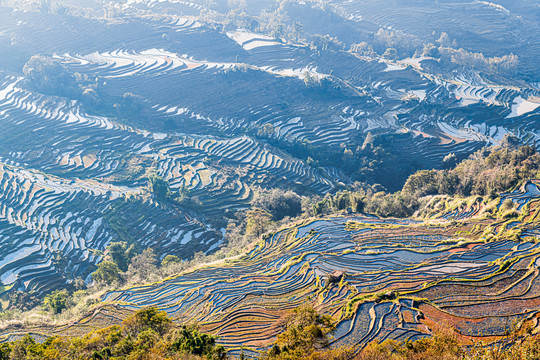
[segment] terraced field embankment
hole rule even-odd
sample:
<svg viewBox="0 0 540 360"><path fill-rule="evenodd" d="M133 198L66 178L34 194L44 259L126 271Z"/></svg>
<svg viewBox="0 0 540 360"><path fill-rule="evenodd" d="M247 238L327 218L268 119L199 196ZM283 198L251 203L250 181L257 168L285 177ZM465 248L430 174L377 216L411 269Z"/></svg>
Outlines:
<svg viewBox="0 0 540 360"><path fill-rule="evenodd" d="M204 266L156 284L114 291L105 295L101 306L81 322L58 328L37 328L29 330L43 334L79 334L91 328L118 321L128 312L141 307L156 306L163 309L180 322L198 322L203 330L220 336L220 342L231 349L243 347L255 350L267 347L279 332L281 320L289 311L306 302L313 304L317 310L332 316L337 326L331 342L333 346L353 345L361 347L375 339L417 339L429 335L438 326L454 327L463 337L494 338L504 336L511 327L540 314L539 249L537 235L539 231L540 193L538 182L533 181L510 193L501 195L501 203L508 198L522 206L518 218L491 218L478 215L485 206L484 200L478 200L470 209L460 208L441 218L445 211L428 221L388 219L359 215L340 216L305 221L279 231L262 241L246 254L239 257ZM508 231L519 231L521 240L517 242L509 239Z"/></svg>
<svg viewBox="0 0 540 360"><path fill-rule="evenodd" d="M332 161L321 163L309 156L329 151L341 159L357 149L360 159L368 133L394 136L386 148L405 171L441 167L446 156L453 152L460 160L485 145L499 144L508 132L531 144L540 138L539 103L540 90L536 81L493 78L473 68L457 67L444 74L440 60L426 55L397 59L354 52L348 39L343 48L334 49L241 28L214 22L206 16L217 9L198 1L117 1L99 15L21 8L6 0L0 8L0 50L8 54L0 58L0 164L2 171L0 194L0 279L6 290L37 291L41 294L70 285L77 276L87 280L109 242L125 239L156 250L160 259L171 253L188 260L196 252L213 253L223 242L224 214L248 208L257 187L291 189L301 194L322 196L352 184L353 171ZM502 46L517 39L513 31L502 31L520 19L480 2L442 3L427 12L431 23L440 22L456 33L468 28L475 36L466 39L471 52L483 41L479 33L490 39L490 56L499 56ZM398 10L385 12L378 5L336 1L332 10L356 34L393 25L427 41L431 36L415 26L418 16L397 17ZM310 266L334 251L326 254L311 253L288 269L300 278L292 305L316 289L317 277L350 265L328 265L316 271ZM188 192L191 206L159 200L149 191L147 180L152 174L160 175L174 191ZM439 219L467 221L481 212L481 203L439 214ZM320 236L292 240L292 228L275 235L272 241L281 246L318 241ZM465 21L448 25L455 10L470 10L466 17L482 19L479 26L469 27ZM352 233L336 220L331 230L350 238L344 249L360 251ZM178 303L192 288L163 300L173 313L184 313ZM330 299L348 299L356 290L345 286ZM221 321L213 311L200 311L201 321ZM284 268L272 263L270 276L282 279ZM526 188L523 195L507 195L524 207L523 199L532 194ZM144 298L118 295L128 302L145 306ZM366 260L381 259L395 255L365 253ZM388 188L405 179L383 176ZM263 271L267 265L253 260L256 271ZM257 252L259 259L271 256L262 247ZM533 50L539 41L531 35L530 45ZM253 283L257 295L264 285ZM537 234L533 227L522 234ZM414 4L406 11L417 14Z"/></svg>

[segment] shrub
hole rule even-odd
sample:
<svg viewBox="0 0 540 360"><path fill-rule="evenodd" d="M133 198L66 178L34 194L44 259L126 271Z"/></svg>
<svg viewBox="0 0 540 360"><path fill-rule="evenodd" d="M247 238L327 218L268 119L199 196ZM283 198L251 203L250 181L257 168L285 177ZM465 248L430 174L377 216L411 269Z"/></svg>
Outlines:
<svg viewBox="0 0 540 360"><path fill-rule="evenodd" d="M166 311L160 311L153 307L152 307L139 310L129 317L124 320L122 324L126 332L132 337L136 337L143 331L151 330L161 336L168 332L172 324L172 320L167 315Z"/></svg>
<svg viewBox="0 0 540 360"><path fill-rule="evenodd" d="M225 349L221 346L215 346L216 337L206 334L202 334L194 324L190 326L183 326L177 336L177 339L173 342L172 347L179 352L192 354L206 357L210 359L214 358L217 359L224 359L226 356Z"/></svg>
<svg viewBox="0 0 540 360"><path fill-rule="evenodd" d="M164 267L165 267L172 264L176 264L180 262L181 261L179 257L174 255L166 255L161 262L161 266Z"/></svg>
<svg viewBox="0 0 540 360"><path fill-rule="evenodd" d="M286 319L284 328L284 332L278 335L277 339L273 347L269 353L269 357L278 357L283 353L288 353L294 356L298 354L298 357L308 355L322 348L328 344L328 334L335 330L335 328L330 317L318 314L312 307L305 305L294 310Z"/></svg>
<svg viewBox="0 0 540 360"><path fill-rule="evenodd" d="M149 178L150 188L152 192L158 200L164 201L169 199L170 194L170 190L169 183L162 177L157 175L153 175Z"/></svg>
<svg viewBox="0 0 540 360"><path fill-rule="evenodd" d="M134 245L130 245L126 242L111 242L106 248L108 257L117 265L120 270L125 271L127 270L130 263L131 259L135 254L135 250Z"/></svg>
<svg viewBox="0 0 540 360"><path fill-rule="evenodd" d="M298 216L302 211L302 198L292 191L286 191L279 189L265 190L259 189L258 193L252 202L252 206L262 209L269 213L272 218L272 221L278 221L287 216L292 217Z"/></svg>
<svg viewBox="0 0 540 360"><path fill-rule="evenodd" d="M120 275L120 270L116 264L112 262L108 261L103 261L98 265L98 269L94 272L92 274L93 279L97 282L107 285L112 285L112 284L121 282L122 279Z"/></svg>
<svg viewBox="0 0 540 360"><path fill-rule="evenodd" d="M55 290L50 294L45 297L43 303L44 307L56 314L60 313L67 308L67 302L69 295L67 290Z"/></svg>

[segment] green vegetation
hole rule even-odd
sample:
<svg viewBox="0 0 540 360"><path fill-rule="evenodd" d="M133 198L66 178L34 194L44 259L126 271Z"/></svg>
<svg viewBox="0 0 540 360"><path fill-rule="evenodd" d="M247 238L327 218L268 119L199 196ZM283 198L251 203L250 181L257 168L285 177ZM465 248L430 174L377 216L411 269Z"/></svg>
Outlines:
<svg viewBox="0 0 540 360"><path fill-rule="evenodd" d="M358 134L350 138L346 143L342 143L339 147L317 146L306 140L295 139L290 141L278 138L274 133L273 127L265 125L262 131L252 132L254 136L288 152L296 157L304 160L309 165L315 167L330 166L339 168L354 181L369 184L380 184L391 190L398 190L409 175L423 166L414 160L406 160L401 157L403 149L399 145L412 140L410 134L388 134L375 136L369 132L365 134Z"/></svg>
<svg viewBox="0 0 540 360"><path fill-rule="evenodd" d="M516 338L508 339L513 341L487 345L482 342L473 343L466 347L460 341L456 334L450 329L436 331L433 337L421 339L413 342L409 341L405 342L387 341L380 343L375 342L368 345L360 354L355 357L355 360L476 360L528 360L540 358L540 337L527 335L518 342Z"/></svg>
<svg viewBox="0 0 540 360"><path fill-rule="evenodd" d="M540 174L540 156L532 146L523 146L516 149L502 148L481 150L459 164L454 169L440 170L424 170L410 176L404 186L402 191L406 196L417 197L429 195L441 194L467 196L474 195L492 195L509 190L524 180L538 178Z"/></svg>
<svg viewBox="0 0 540 360"><path fill-rule="evenodd" d="M381 343L374 341L357 354L354 348L343 347L333 348L328 347L329 337L335 329L331 317L321 315L310 306L303 305L291 312L286 318L281 332L272 346L260 358L270 360L345 360L349 359L360 360L521 360L539 359L540 355L539 337L531 335L532 328L528 327L522 332L512 331L504 342L489 345L483 342L473 342L466 344L458 336L452 328L436 328L433 336L414 341L399 342L392 340L387 340ZM228 357L224 347L216 344L217 337L201 333L196 325L176 325L164 311L151 307L138 310L120 324L93 331L81 337L70 337L52 336L42 343L37 342L33 337L27 334L18 340L0 344L0 360L84 360L88 359L133 360L159 360L192 359L223 360Z"/></svg>
<svg viewBox="0 0 540 360"><path fill-rule="evenodd" d="M404 218L412 215L421 208L420 198L428 196L441 195L459 196L466 197L474 195L487 196L494 199L500 193L510 190L524 181L540 177L540 156L533 147L527 145L514 149L503 147L482 149L452 168L441 170L420 170L409 177L400 191L394 193L376 192L373 187L365 187L348 195L352 199L359 199L350 202L363 204L363 211L383 217L391 216ZM326 203L317 205L317 213L327 214L333 211L337 207L328 205L334 197L328 197Z"/></svg>
<svg viewBox="0 0 540 360"><path fill-rule="evenodd" d="M181 261L180 258L174 255L168 255L164 257L161 263L161 267L165 267L171 264L175 264L180 262Z"/></svg>
<svg viewBox="0 0 540 360"><path fill-rule="evenodd" d="M0 359L25 360L60 360L113 359L117 360L184 359L200 359L217 360L226 358L224 348L215 344L216 337L205 334L201 334L194 325L179 328L173 325L172 321L165 312L152 308L146 308L137 311L131 316L125 319L120 326L116 325L93 331L82 337L51 337L42 343L38 343L29 335L25 335L21 340L0 344Z"/></svg>
<svg viewBox="0 0 540 360"><path fill-rule="evenodd" d="M537 84L516 76L526 54L533 37L508 44L524 29L531 28L528 14L485 2L425 5L421 15L438 26L414 26L420 7L412 2L392 5L314 0L245 1L201 0L179 4L112 3L91 1L93 10L47 0L1 1L5 28L0 37L3 69L15 57L21 66L10 65L2 84L2 160L9 169L2 177L7 200L0 203L6 230L3 293L1 318L6 329L28 326L42 330L83 318L90 321L61 328L91 328L105 318L122 319L133 304L159 304L175 310L193 305L195 316L217 323L231 309L242 309L250 316L271 303L276 313L307 300L343 320L342 300L347 297L347 317L361 301L395 306L401 315L403 297L424 284L426 294L447 278L460 283L460 263L428 268L430 254L476 251L494 240L537 241L538 202L526 194L501 195L539 176L540 155L514 138L506 137L499 148L483 149L460 163L486 134L492 142L502 132L513 131L529 142L535 137ZM189 324L179 328L158 309L144 309L117 326L77 339L52 338L39 345L29 336L0 348L0 358L222 358L225 354L213 338ZM303 306L288 316L268 358L351 358L347 349L327 350L335 321ZM436 338L413 343L372 345L374 353L403 357L468 356L451 338ZM399 281L354 287L355 273L373 275L377 265L403 258L420 259L404 293ZM492 275L513 276L513 272L537 270L534 261L527 267L509 253L488 264ZM260 277L235 271L268 248L273 262ZM377 219L344 225L355 211L389 217L434 219L423 223ZM197 285L202 276L178 290L188 268L222 285L207 291ZM286 286L246 292L242 287L258 288L266 276L282 276L291 281ZM104 296L128 306L105 316L97 305ZM323 249L325 232L331 226L336 237L351 236L351 240ZM414 303L397 322L417 325L420 314ZM261 343L273 336L264 319L250 329L264 329ZM212 270L231 265L238 266L220 280ZM361 266L364 258L381 257L368 272ZM448 27L443 18L453 19L459 8L465 19ZM215 54L192 48L209 41ZM232 330L215 325L214 330L227 336L243 326ZM155 282L142 297L138 285ZM298 249L286 262L273 259ZM218 250L222 230L226 227L225 246ZM83 279L92 271L94 283L87 287ZM188 9L190 14L181 23L177 13ZM123 36L123 29L146 36ZM529 251L522 243L511 252ZM242 30L274 36L271 40ZM155 45L140 53L148 39ZM503 290L495 296L517 297ZM325 269L343 268L330 276ZM477 28L464 25L477 18ZM32 56L37 46L45 56ZM247 320L231 317L236 326ZM302 280L287 277L294 271ZM474 124L473 134L462 134ZM441 309L459 305L459 299ZM162 280L177 275L171 284ZM220 296L228 286L235 289ZM200 99L222 99L208 103Z"/></svg>
<svg viewBox="0 0 540 360"><path fill-rule="evenodd" d="M183 325L176 340L172 343L172 348L181 353L186 353L204 357L208 359L226 359L226 352L223 346L220 345L216 345L216 337L206 334L200 333L196 326L187 326Z"/></svg>
<svg viewBox="0 0 540 360"><path fill-rule="evenodd" d="M23 71L29 82L30 86L43 93L48 94L57 94L60 90L60 95L70 97L74 94L80 94L79 82L81 80L81 75L77 73L73 74L58 60L42 56L36 55L31 58L24 66Z"/></svg>
<svg viewBox="0 0 540 360"><path fill-rule="evenodd" d="M148 248L139 253L135 252L135 247L124 242L113 242L107 246L107 254L104 260L99 264L97 269L92 275L94 280L99 284L103 286L118 286L127 283L147 281L157 276L157 270L158 262L154 250L150 248ZM179 257L169 255L163 261L161 265L165 267L169 265L179 263Z"/></svg>
<svg viewBox="0 0 540 360"><path fill-rule="evenodd" d="M335 330L332 320L329 316L322 316L309 306L301 306L293 311L285 320L284 331L278 337L272 348L268 351L267 355L268 359L302 359L306 358L313 359L345 359L353 353L341 349L335 350L325 349L328 345L328 335Z"/></svg>
<svg viewBox="0 0 540 360"><path fill-rule="evenodd" d="M247 246L280 226L290 223L291 219L350 211L365 211L384 216L407 216L420 206L432 206L421 199L413 202L412 198L432 197L442 191L438 180L440 176L454 176L457 180L453 195L467 194L464 189L470 189L470 194L510 190L521 182L537 176L538 154L526 146L517 149L499 148L479 152L463 162L444 170L418 172L411 177L402 191L392 194L376 192L370 187L358 187L354 190L343 190L321 199L301 197L290 191L260 189L252 201L252 208L239 212L231 217L228 229L230 244L215 254L207 256L198 253L192 261L182 261L175 255L165 256L160 263L152 249L137 250L134 245L124 241L110 242L104 257L93 277L98 286L72 293L65 290L49 294L43 303L41 316L58 321L69 316L78 316L95 306L96 300L105 291L122 286L132 286L161 280L167 276L176 275L187 269L197 267L203 264L237 255L246 251ZM124 323L119 342L103 343L112 353L97 351L104 358L112 357L121 345L125 349L127 338L134 349L153 349L158 346L174 353L188 353L209 358L221 358L224 352L215 347L215 339L200 333L193 327L176 328L156 312L145 312L147 318L133 317ZM330 318L321 316L309 307L301 307L288 317L283 325L283 332L277 339L273 347L265 356L278 359L297 359L304 357L315 359L341 359L350 358L350 349L327 349L328 340L334 326ZM56 344L68 341L64 339L51 340L43 345L33 343L27 338L11 348L31 353L36 346L36 353L45 354L53 347L59 351ZM495 211L504 214L515 212L515 204L508 199ZM387 297L385 292L377 292L366 301L395 301L394 297ZM371 346L366 350L384 354L390 345L386 343ZM416 342L412 345L403 345L407 349L412 346L418 354L431 343ZM463 200L447 200L461 206L471 205L476 198ZM500 274L510 268L514 263L508 259L500 264ZM175 331L175 338L166 346L161 342ZM402 354L396 349L403 344L391 344L392 354ZM492 230L480 228L476 231L483 236ZM500 231L496 236L509 236L511 231ZM503 177L501 171L512 175L512 179ZM461 346L458 355L464 357ZM479 179L473 174L484 174ZM280 217L283 211L290 215ZM489 175L493 172L499 175Z"/></svg>
<svg viewBox="0 0 540 360"><path fill-rule="evenodd" d="M101 283L107 285L112 285L118 283L122 281L120 274L120 270L116 264L110 261L103 261L98 265L98 269L92 274L93 278L97 283Z"/></svg>
<svg viewBox="0 0 540 360"><path fill-rule="evenodd" d="M21 311L27 311L39 305L42 301L38 295L35 291L11 291L8 296L9 306L10 309Z"/></svg>
<svg viewBox="0 0 540 360"><path fill-rule="evenodd" d="M120 270L125 271L128 269L129 264L131 260L135 254L135 249L134 245L129 245L125 242L112 242L106 247L108 256L111 260Z"/></svg>
<svg viewBox="0 0 540 360"><path fill-rule="evenodd" d="M50 294L45 297L43 302L45 307L57 314L61 313L67 306L67 302L69 295L67 290L55 290Z"/></svg>
<svg viewBox="0 0 540 360"><path fill-rule="evenodd" d="M192 202L189 196L189 191L183 186L179 189L175 190L171 189L168 182L162 177L155 174L149 177L150 191L154 195L156 199L163 202L168 201L174 204L179 205L190 208L193 208L196 204Z"/></svg>
<svg viewBox="0 0 540 360"><path fill-rule="evenodd" d="M267 212L261 209L254 208L248 211L246 215L247 215L247 221L245 229L245 233L254 237L258 238L264 234L267 230L269 225L270 225L271 215Z"/></svg>
<svg viewBox="0 0 540 360"><path fill-rule="evenodd" d="M158 200L163 201L168 200L171 194L170 188L168 182L164 180L161 176L154 175L149 178L152 193L153 193Z"/></svg>
<svg viewBox="0 0 540 360"><path fill-rule="evenodd" d="M301 214L302 210L302 198L294 192L290 190L287 191L275 188L275 189L268 190L258 189L257 194L251 203L253 207L265 210L272 217L272 221L279 221L286 217L295 217Z"/></svg>

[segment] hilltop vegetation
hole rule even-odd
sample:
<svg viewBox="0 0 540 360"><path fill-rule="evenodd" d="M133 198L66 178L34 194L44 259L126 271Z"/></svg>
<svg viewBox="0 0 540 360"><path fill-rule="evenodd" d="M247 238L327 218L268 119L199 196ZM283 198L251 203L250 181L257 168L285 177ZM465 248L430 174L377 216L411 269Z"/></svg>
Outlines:
<svg viewBox="0 0 540 360"><path fill-rule="evenodd" d="M345 191L332 195L327 196L313 205L313 215L329 214L338 211L349 209L360 212L364 211L381 217L399 217L403 218L411 216L423 206L420 199L427 196L444 195L466 197L476 195L493 199L499 194L510 190L525 180L540 178L540 156L532 146L523 146L514 148L505 147L483 148L458 164L453 159L449 169L437 170L421 170L408 177L402 189L394 193L386 193L382 191L377 191L375 187L365 187L357 191ZM452 155L447 158L452 159Z"/></svg>

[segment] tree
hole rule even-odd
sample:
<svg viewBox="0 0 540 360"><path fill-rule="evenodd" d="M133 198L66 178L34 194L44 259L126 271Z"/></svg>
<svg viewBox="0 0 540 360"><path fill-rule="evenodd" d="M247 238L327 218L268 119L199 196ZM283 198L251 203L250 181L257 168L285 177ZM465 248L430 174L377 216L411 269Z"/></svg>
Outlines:
<svg viewBox="0 0 540 360"><path fill-rule="evenodd" d="M300 214L302 210L302 199L295 192L278 189L266 190L260 189L252 202L253 206L267 211L271 216L273 221L278 221L287 216L294 217Z"/></svg>
<svg viewBox="0 0 540 360"><path fill-rule="evenodd" d="M0 360L7 360L11 359L10 354L11 356L11 347L9 343L3 343L1 344L0 345Z"/></svg>
<svg viewBox="0 0 540 360"><path fill-rule="evenodd" d="M323 36L315 34L312 39L312 45L321 50L329 50L336 51L343 50L345 47L344 43L337 38L329 35L328 34Z"/></svg>
<svg viewBox="0 0 540 360"><path fill-rule="evenodd" d="M447 47L448 47L452 46L452 42L449 36L446 32L442 32L438 40L435 41L442 46Z"/></svg>
<svg viewBox="0 0 540 360"><path fill-rule="evenodd" d="M423 49L422 54L423 56L434 57L439 57L439 51L437 47L433 44L431 43L427 43L429 44L425 44Z"/></svg>
<svg viewBox="0 0 540 360"><path fill-rule="evenodd" d="M127 242L111 242L106 248L108 257L116 264L121 271L126 271L128 268L130 262L135 253L134 245L129 246Z"/></svg>
<svg viewBox="0 0 540 360"><path fill-rule="evenodd" d="M171 264L175 264L180 262L181 261L179 257L174 255L166 255L161 262L161 266L164 267L165 267Z"/></svg>
<svg viewBox="0 0 540 360"><path fill-rule="evenodd" d="M152 192L158 200L164 201L168 199L170 194L170 189L169 184L163 177L156 175L152 175L149 179L151 190Z"/></svg>
<svg viewBox="0 0 540 360"><path fill-rule="evenodd" d="M292 358L299 357L297 358L308 356L314 352L328 345L328 334L335 330L331 317L318 314L310 305L303 305L296 309L288 315L285 321L284 331L278 336L273 348L269 353L269 357L278 357L279 354L286 353L293 355Z"/></svg>
<svg viewBox="0 0 540 360"><path fill-rule="evenodd" d="M137 311L131 316L125 319L122 324L126 331L130 336L135 337L145 330L151 330L160 336L162 336L169 331L172 325L172 320L170 319L165 311L161 311L154 307L147 308L144 308Z"/></svg>
<svg viewBox="0 0 540 360"><path fill-rule="evenodd" d="M135 256L132 260L129 266L128 271L131 278L136 275L144 279L148 279L151 275L156 273L157 267L157 259L154 250L151 248L147 248L140 254Z"/></svg>
<svg viewBox="0 0 540 360"><path fill-rule="evenodd" d="M323 215L326 211L327 207L327 201L328 200L324 199L320 201L319 201L312 205L312 210L314 215L317 216Z"/></svg>
<svg viewBox="0 0 540 360"><path fill-rule="evenodd" d="M32 308L40 304L42 299L38 295L38 293L34 290L27 291L12 291L8 292L9 305L9 309L16 309L24 311L30 310Z"/></svg>
<svg viewBox="0 0 540 360"><path fill-rule="evenodd" d="M202 356L209 358L224 359L226 355L225 349L221 346L215 346L216 337L206 334L202 334L194 324L190 326L182 326L177 339L173 343L173 348L178 351L195 355Z"/></svg>
<svg viewBox="0 0 540 360"><path fill-rule="evenodd" d="M438 175L437 171L431 170L420 170L408 178L403 188L402 192L407 196L421 197L422 196L437 194L438 192Z"/></svg>
<svg viewBox="0 0 540 360"><path fill-rule="evenodd" d="M366 42L362 42L357 44L353 44L351 47L351 51L361 55L370 56L370 57L375 55L374 49L373 49L372 45L371 45Z"/></svg>
<svg viewBox="0 0 540 360"><path fill-rule="evenodd" d="M43 303L45 307L54 313L57 314L61 313L61 311L67 308L67 302L69 295L67 290L55 290L50 294L45 297Z"/></svg>
<svg viewBox="0 0 540 360"><path fill-rule="evenodd" d="M270 224L271 216L268 212L262 209L255 208L247 212L247 218L246 233L259 237L265 232L268 225Z"/></svg>
<svg viewBox="0 0 540 360"><path fill-rule="evenodd" d="M510 133L506 133L500 143L503 148L513 149L517 149L521 144L521 139L518 137Z"/></svg>
<svg viewBox="0 0 540 360"><path fill-rule="evenodd" d="M393 60L397 58L397 50L394 48L387 48L382 56L384 58Z"/></svg>
<svg viewBox="0 0 540 360"><path fill-rule="evenodd" d="M124 118L130 118L140 116L144 108L144 101L142 97L129 92L123 94L122 97L115 99L118 101L113 104L113 108L117 117Z"/></svg>
<svg viewBox="0 0 540 360"><path fill-rule="evenodd" d="M96 282L108 285L112 285L112 284L121 282L120 270L116 264L112 262L108 261L103 261L98 265L98 269L91 274L93 278Z"/></svg>
<svg viewBox="0 0 540 360"><path fill-rule="evenodd" d="M32 346L36 344L36 342L33 337L32 338L29 334L25 334L23 338L13 343L11 348L10 355L10 359L15 360L24 360L28 359L27 354L28 353L27 348Z"/></svg>
<svg viewBox="0 0 540 360"><path fill-rule="evenodd" d="M449 153L451 154L446 155L443 160L443 167L447 169L448 169L452 168L456 166L458 162L457 156L453 153Z"/></svg>
<svg viewBox="0 0 540 360"><path fill-rule="evenodd" d="M71 72L58 60L36 55L31 58L24 66L23 71L30 84L37 90L46 94L59 95L74 98L78 98L83 94L79 86L76 75Z"/></svg>
<svg viewBox="0 0 540 360"><path fill-rule="evenodd" d="M374 137L371 132L368 132L363 142L361 149L363 151L367 150L365 149L371 150L373 149L375 145L375 141Z"/></svg>
<svg viewBox="0 0 540 360"><path fill-rule="evenodd" d="M262 138L267 138L269 139L273 137L275 133L275 129L273 125L269 123L268 123L258 130L257 135L258 136Z"/></svg>

